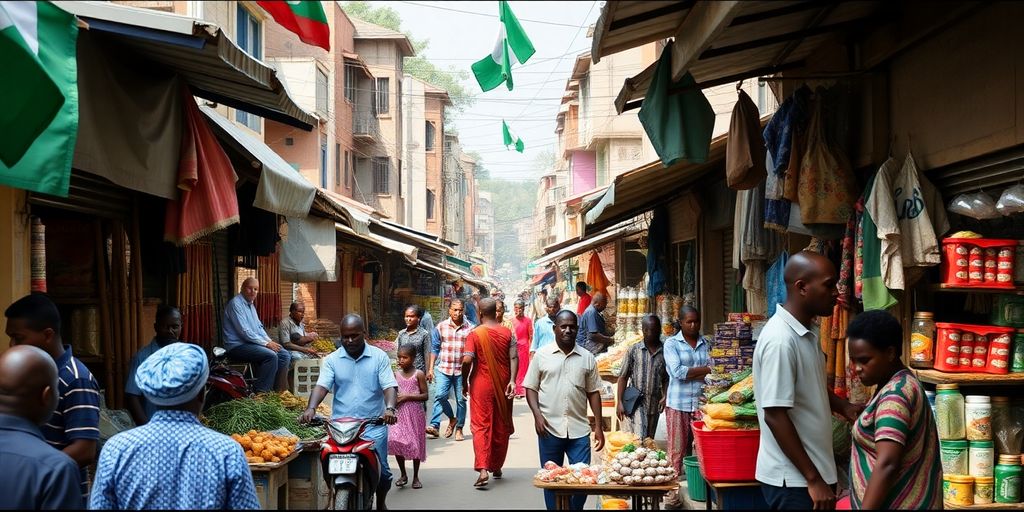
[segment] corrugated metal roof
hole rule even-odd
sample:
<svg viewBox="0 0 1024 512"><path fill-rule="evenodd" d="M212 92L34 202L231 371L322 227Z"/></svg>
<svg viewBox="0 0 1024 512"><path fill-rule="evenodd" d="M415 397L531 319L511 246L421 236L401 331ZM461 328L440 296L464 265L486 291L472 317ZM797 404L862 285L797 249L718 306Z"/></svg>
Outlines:
<svg viewBox="0 0 1024 512"><path fill-rule="evenodd" d="M647 222L642 219L630 219L595 234L591 234L550 245L544 248L544 255L531 263L539 266L573 257L622 238L642 231L647 229Z"/></svg>
<svg viewBox="0 0 1024 512"><path fill-rule="evenodd" d="M377 248L390 252L397 252L403 256L411 263L415 263L417 260L418 249L416 247L372 233L366 235L357 233L347 226L341 223L336 223L335 226L338 232L349 236Z"/></svg>
<svg viewBox="0 0 1024 512"><path fill-rule="evenodd" d="M355 28L354 39L388 39L397 41L402 49L405 50L405 56L414 56L415 52L407 36L402 33L371 23L355 18L350 18Z"/></svg>
<svg viewBox="0 0 1024 512"><path fill-rule="evenodd" d="M244 52L216 25L197 19L146 9L135 8L104 2L81 1L77 2L60 1L54 3L63 9L83 19L94 33L102 33L106 39L137 53L145 58L159 63L183 76L197 96L309 131L317 124L316 118L298 106L288 94L273 68Z"/></svg>
<svg viewBox="0 0 1024 512"><path fill-rule="evenodd" d="M707 161L699 164L684 162L665 167L660 161L643 166L618 176L603 195L587 202L581 210L585 215L584 234L601 230L650 210L679 196L682 191L707 174L716 171L724 173L724 164L727 135L722 135L712 140L709 155Z"/></svg>

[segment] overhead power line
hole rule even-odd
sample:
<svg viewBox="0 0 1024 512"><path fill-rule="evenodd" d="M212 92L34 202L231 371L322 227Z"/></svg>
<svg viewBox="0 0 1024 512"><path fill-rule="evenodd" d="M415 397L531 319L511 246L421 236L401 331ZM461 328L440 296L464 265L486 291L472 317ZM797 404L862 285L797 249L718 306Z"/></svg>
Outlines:
<svg viewBox="0 0 1024 512"><path fill-rule="evenodd" d="M401 1L400 3L411 5L436 9L491 18L500 18L497 15L464 10L445 7L408 1ZM536 23L557 26L577 28L577 25L562 23L540 20L536 20L518 17L517 18L519 21L524 22Z"/></svg>

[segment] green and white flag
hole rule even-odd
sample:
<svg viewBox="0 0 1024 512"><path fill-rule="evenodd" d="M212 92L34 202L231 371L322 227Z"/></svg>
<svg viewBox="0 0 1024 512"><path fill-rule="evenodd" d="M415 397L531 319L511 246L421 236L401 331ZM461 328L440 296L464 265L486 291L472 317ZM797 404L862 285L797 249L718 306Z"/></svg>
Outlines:
<svg viewBox="0 0 1024 512"><path fill-rule="evenodd" d="M521 138L513 132L504 120L502 123L504 144L508 150L508 146L514 145L515 150L521 153L525 150L525 146Z"/></svg>
<svg viewBox="0 0 1024 512"><path fill-rule="evenodd" d="M76 46L78 29L75 17L49 2L1 1L0 6L0 59L6 71L0 81L0 184L60 196L67 196L70 173L78 126L78 103Z"/></svg>
<svg viewBox="0 0 1024 512"><path fill-rule="evenodd" d="M511 73L512 62L509 50L513 53L516 60L521 64L525 63L535 52L534 46L505 0L500 0L499 5L500 28L494 48L490 55L474 63L471 67L478 82L484 92L492 90L505 81L508 90L513 90L513 79Z"/></svg>

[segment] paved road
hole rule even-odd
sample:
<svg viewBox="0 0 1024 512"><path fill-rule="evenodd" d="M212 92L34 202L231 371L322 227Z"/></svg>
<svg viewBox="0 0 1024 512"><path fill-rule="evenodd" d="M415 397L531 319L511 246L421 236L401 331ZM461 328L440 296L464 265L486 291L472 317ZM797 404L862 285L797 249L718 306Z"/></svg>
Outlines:
<svg viewBox="0 0 1024 512"><path fill-rule="evenodd" d="M443 438L427 440L427 460L421 468L422 489L413 490L408 484L405 488L393 488L388 499L389 508L398 509L492 510L499 509L544 509L543 493L532 486L532 477L539 468L539 458L537 438L533 428L532 417L524 400L515 400L514 417L517 436L510 441L509 452L502 480L491 480L485 490L477 490L472 486L478 474L472 470L473 462L472 438L467 420L465 441L459 442ZM390 461L397 481L399 472L393 457ZM586 508L594 509L594 498L590 499ZM407 462L411 482L411 462ZM442 434L446 423L442 423Z"/></svg>

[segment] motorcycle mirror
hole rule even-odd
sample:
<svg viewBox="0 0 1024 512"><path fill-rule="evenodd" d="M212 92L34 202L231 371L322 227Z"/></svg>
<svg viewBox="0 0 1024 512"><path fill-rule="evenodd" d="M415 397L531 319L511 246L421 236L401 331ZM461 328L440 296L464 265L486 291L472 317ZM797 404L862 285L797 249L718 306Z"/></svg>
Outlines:
<svg viewBox="0 0 1024 512"><path fill-rule="evenodd" d="M217 346L213 348L213 353L214 357L218 358L222 357L226 354L226 350L222 347Z"/></svg>

